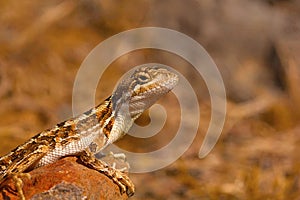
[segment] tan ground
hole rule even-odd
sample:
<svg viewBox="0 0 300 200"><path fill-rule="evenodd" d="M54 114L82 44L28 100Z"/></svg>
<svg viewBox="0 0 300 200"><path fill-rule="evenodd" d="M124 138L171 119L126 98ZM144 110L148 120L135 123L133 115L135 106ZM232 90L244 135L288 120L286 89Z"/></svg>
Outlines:
<svg viewBox="0 0 300 200"><path fill-rule="evenodd" d="M84 59L95 46L105 39L124 30L146 26L157 26L169 28L185 33L203 45L217 64L225 82L228 103L226 123L221 138L212 152L202 161L196 157L210 118L210 108L209 95L202 79L191 68L186 61L172 54L155 50L136 51L122 57L114 62L106 72L98 86L96 102L98 103L110 94L120 75L132 66L149 62L158 62L173 66L188 78L197 93L201 110L201 126L193 144L181 158L170 166L156 172L131 175L137 189L134 199L299 199L300 184L299 180L300 164L299 157L300 143L300 96L298 92L300 68L300 3L296 0L233 0L213 1L209 0L189 1L170 0L162 1L98 1L94 0L84 1L34 1L1 0L0 8L0 154L3 155L35 134L71 116L72 88L76 73ZM118 144L128 150L142 152L158 149L168 143L173 137L179 121L179 110L174 96L170 94L161 101L168 111L168 120L163 130L158 136L144 140L127 137ZM149 119L145 116L138 121L142 124Z"/></svg>

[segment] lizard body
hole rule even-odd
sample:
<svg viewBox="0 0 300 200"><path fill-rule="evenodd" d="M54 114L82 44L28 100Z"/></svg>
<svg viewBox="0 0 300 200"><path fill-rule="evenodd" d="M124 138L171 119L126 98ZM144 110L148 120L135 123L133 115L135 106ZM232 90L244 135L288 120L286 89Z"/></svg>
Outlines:
<svg viewBox="0 0 300 200"><path fill-rule="evenodd" d="M136 119L158 99L172 89L178 83L178 76L174 73L163 67L151 66L143 66L136 69L131 75L124 78L118 85L113 94L97 106L78 116L65 121L36 135L23 144L17 147L7 154L0 158L0 187L3 182L9 178L41 166L52 163L64 156L73 155L78 155L84 164L91 168L103 173L113 179L120 187L122 192L127 192L128 195L132 195L134 191L134 186L125 174L109 167L104 163L94 157L94 154L100 152L107 146L124 136ZM22 191L18 187L19 196L23 195Z"/></svg>

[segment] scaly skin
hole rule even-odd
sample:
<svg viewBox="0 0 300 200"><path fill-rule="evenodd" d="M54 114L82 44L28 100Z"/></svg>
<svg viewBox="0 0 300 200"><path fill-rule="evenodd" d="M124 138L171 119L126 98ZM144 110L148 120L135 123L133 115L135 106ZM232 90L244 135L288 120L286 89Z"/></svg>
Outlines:
<svg viewBox="0 0 300 200"><path fill-rule="evenodd" d="M117 88L111 96L94 108L76 117L58 124L52 128L44 131L33 137L23 144L17 147L9 153L0 158L0 186L7 178L14 178L20 197L25 199L23 192L20 186L19 177L22 172L52 163L64 156L71 155L77 155L85 165L109 176L114 182L120 186L121 192L125 192L129 195L134 194L134 186L127 176L123 173L111 168L103 162L96 159L93 154L98 153L110 144L124 136L137 118L157 100L171 90L178 83L178 78L176 74L162 67L150 66L143 66L136 69L131 75L120 82Z"/></svg>

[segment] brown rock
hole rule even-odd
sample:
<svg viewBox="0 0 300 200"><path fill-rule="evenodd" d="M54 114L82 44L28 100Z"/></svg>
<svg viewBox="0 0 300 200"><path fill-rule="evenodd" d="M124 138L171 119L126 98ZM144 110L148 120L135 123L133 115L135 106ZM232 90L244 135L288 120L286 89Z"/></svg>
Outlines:
<svg viewBox="0 0 300 200"><path fill-rule="evenodd" d="M129 197L125 194L121 194L118 186L110 179L106 176L94 170L88 168L76 162L77 158L75 157L67 157L56 162L33 170L29 173L32 177L30 179L22 178L24 186L23 187L23 191L26 198L35 200L40 199L49 199L53 200L60 199L60 200L67 199L93 199L97 200L112 199L126 199ZM5 199L19 199L18 195L15 189L15 185L11 179L9 179L1 191L0 200Z"/></svg>

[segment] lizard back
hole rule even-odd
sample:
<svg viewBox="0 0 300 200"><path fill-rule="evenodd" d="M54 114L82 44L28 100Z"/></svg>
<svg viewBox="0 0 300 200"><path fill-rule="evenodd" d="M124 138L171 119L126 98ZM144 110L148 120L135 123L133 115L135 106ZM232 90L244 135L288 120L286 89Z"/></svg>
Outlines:
<svg viewBox="0 0 300 200"><path fill-rule="evenodd" d="M103 143L103 145L107 141L107 137L112 127L113 118L111 116L111 96L96 107L74 118L65 121L58 124L52 128L44 131L34 136L23 144L18 146L9 153L0 158L0 183L7 178L8 175L20 173L25 171L51 163L64 156L69 155L73 155L80 152L85 149L97 138L98 144ZM105 122L110 118L110 122L104 126Z"/></svg>
<svg viewBox="0 0 300 200"><path fill-rule="evenodd" d="M139 66L130 76L126 76L118 85L113 94L96 107L76 117L58 124L51 129L48 129L36 135L23 144L17 147L9 153L0 158L0 184L7 178L12 175L28 171L33 168L45 165L53 162L62 157L69 155L75 155L83 151L88 148L92 153L96 153L100 151L110 144L119 139L126 134L133 123L141 114L158 100L162 96L174 88L178 81L178 76L162 66Z"/></svg>

